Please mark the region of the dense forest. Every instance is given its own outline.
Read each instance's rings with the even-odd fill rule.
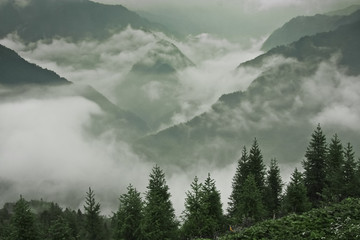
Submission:
[[[110,217],[102,216],[100,203],[96,201],[94,190],[89,188],[86,194],[84,209],[74,210],[61,208],[58,204],[41,201],[26,201],[20,194],[20,199],[15,203],[7,203],[0,211],[0,240],[33,240],[37,239],[56,240],[65,239],[70,240],[81,239],[94,240],[117,239],[147,239],[151,240],[178,239],[289,239],[323,239],[331,236],[335,239],[352,239],[360,235],[360,201],[356,198],[360,198],[360,160],[356,159],[351,143],[343,144],[336,133],[328,143],[319,123],[312,134],[302,164],[303,172],[295,168],[288,184],[283,183],[279,167],[276,159],[271,159],[269,167],[265,166],[263,156],[256,137],[249,149],[243,148],[232,183],[232,192],[230,196],[226,213],[223,212],[220,194],[215,181],[209,173],[204,182],[200,182],[196,175],[186,195],[185,209],[178,220],[170,199],[170,191],[165,178],[165,173],[158,165],[154,166],[150,174],[145,199],[130,183],[126,193],[120,196],[118,210]]]

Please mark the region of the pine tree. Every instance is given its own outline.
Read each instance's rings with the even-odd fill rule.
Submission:
[[[209,173],[208,176],[205,180],[202,186],[201,203],[202,211],[202,215],[205,220],[203,225],[201,228],[201,233],[202,237],[215,238],[222,230],[224,224],[224,220],[221,201],[220,192],[216,189],[215,180],[211,178]]]
[[[341,195],[343,182],[342,181],[343,169],[344,161],[343,152],[343,148],[341,142],[336,133],[332,139],[330,145],[329,143],[329,148],[326,165],[326,186],[324,190],[324,197],[331,201],[339,201],[342,199]]]
[[[144,234],[146,239],[151,240],[157,240],[176,239],[178,223],[175,217],[174,209],[170,200],[169,188],[166,183],[165,176],[164,172],[156,165],[152,170],[150,177],[149,184],[147,187],[148,191],[146,193],[146,204],[144,210]]]
[[[282,186],[283,186],[280,174],[280,170],[277,163],[276,159],[272,159],[270,165],[270,167],[268,171],[266,184],[265,199],[265,203],[269,214],[274,218],[278,215],[280,208],[281,204],[281,200]]]
[[[249,157],[245,146],[244,145],[242,152],[241,158],[239,159],[235,174],[232,181],[232,191],[230,196],[229,199],[230,200],[228,204],[229,206],[227,210],[232,223],[236,224],[240,222],[242,218],[242,214],[239,210],[240,201],[241,193],[241,189],[246,179],[249,174],[249,167],[248,165]]]
[[[354,197],[358,196],[358,191],[359,193],[358,186],[358,178],[356,173],[356,169],[355,154],[352,145],[348,143],[344,151],[344,160],[342,190],[342,194],[344,198],[349,197]]]
[[[285,198],[285,203],[284,203],[286,211],[290,213],[302,213],[310,209],[310,203],[307,196],[307,190],[304,183],[303,178],[303,176],[296,168],[291,177],[291,181],[287,187]]]
[[[120,204],[119,209],[116,215],[117,221],[117,226],[115,232],[115,239],[134,240],[139,240],[143,239],[143,235],[141,226],[143,218],[143,203],[139,192],[130,184],[127,188],[127,193],[120,196]]]
[[[205,218],[203,214],[203,208],[201,200],[202,198],[202,183],[198,183],[198,178],[196,175],[191,185],[191,190],[186,193],[185,205],[185,209],[183,213],[183,220],[184,222],[182,227],[182,231],[185,238],[201,237],[202,233],[201,234],[201,229],[204,224]]]
[[[244,185],[242,186],[241,193],[240,203],[239,208],[240,211],[243,215],[243,224],[248,225],[258,221],[262,219],[264,215],[264,208],[262,200],[262,195],[256,183],[255,177],[251,174],[250,174],[245,181]]]
[[[13,231],[11,239],[18,240],[35,240],[39,239],[39,233],[37,228],[36,227],[35,220],[33,215],[31,212],[29,204],[28,204],[22,196],[20,196],[20,199],[15,203],[14,210],[14,214],[11,220],[13,228],[14,231]]]
[[[310,201],[315,207],[319,205],[322,200],[323,189],[326,185],[326,166],[327,148],[326,139],[321,129],[320,125],[319,123],[317,127],[312,136],[312,138],[306,152],[305,156],[306,158],[303,162],[303,166],[305,170],[305,184]]]
[[[58,219],[53,222],[51,226],[49,231],[51,240],[72,240],[76,239],[72,236],[72,232],[68,224],[64,219],[64,218],[60,216]]]
[[[85,212],[85,222],[86,238],[89,240],[102,240],[103,236],[103,226],[102,219],[100,215],[100,204],[96,203],[94,191],[89,187],[89,192],[85,193],[87,194],[85,202],[87,204],[84,206]]]
[[[264,189],[265,183],[265,166],[263,162],[263,157],[256,138],[255,138],[252,146],[250,150],[248,165],[249,173],[252,174],[255,180],[257,188],[259,189],[262,194]]]

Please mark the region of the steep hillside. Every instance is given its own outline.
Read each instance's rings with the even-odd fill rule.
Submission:
[[[278,46],[289,44],[300,39],[301,37],[313,35],[317,33],[330,31],[334,30],[338,27],[343,25],[352,23],[360,20],[360,11],[356,11],[349,16],[333,15],[322,15],[318,14],[314,16],[300,16],[292,19],[281,27],[273,32],[264,43],[262,47],[263,50],[266,51]]]
[[[183,167],[190,166],[195,161],[211,162],[217,165],[225,165],[235,161],[240,154],[240,148],[257,136],[264,153],[265,158],[277,157],[280,163],[300,162],[307,144],[302,140],[307,138],[314,125],[320,122],[333,134],[331,128],[335,126],[342,131],[337,133],[348,140],[358,139],[360,134],[355,125],[346,121],[348,112],[357,112],[357,107],[354,103],[354,99],[346,97],[356,93],[359,82],[360,56],[360,22],[344,26],[333,32],[325,33],[310,37],[306,37],[288,46],[276,48],[266,54],[239,66],[242,68],[255,68],[262,69],[263,73],[256,79],[252,83],[245,92],[237,92],[222,96],[217,103],[213,105],[212,110],[197,117],[186,123],[180,124],[137,141],[137,149],[147,155],[153,160],[161,162],[175,162]],[[341,118],[336,118],[335,122],[329,122],[327,117],[330,113],[337,115],[338,109],[345,109]]]
[[[10,0],[0,5],[0,38],[4,38],[7,34],[15,32],[23,39],[27,41],[36,41],[40,39],[50,39],[56,37],[78,39],[91,38],[102,39],[111,36],[112,33],[125,28],[129,25],[137,29],[166,30],[159,25],[151,23],[138,15],[122,6],[118,5],[113,6],[96,3],[88,0],[38,0],[20,1]]]
[[[1,45],[0,46],[0,84],[5,85],[33,84],[66,84],[70,83],[66,79],[62,78],[54,72],[44,69],[34,64],[29,63],[19,56],[16,52]]]

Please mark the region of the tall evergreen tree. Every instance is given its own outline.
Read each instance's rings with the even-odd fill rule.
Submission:
[[[202,183],[198,183],[198,177],[196,176],[191,184],[191,190],[186,193],[185,205],[185,209],[183,213],[183,220],[184,222],[182,227],[182,231],[185,238],[201,237],[202,233],[201,231],[204,224],[205,218],[206,216],[203,215],[202,194]]]
[[[170,200],[169,186],[166,184],[165,175],[164,173],[157,164],[152,170],[150,177],[149,184],[147,187],[148,191],[146,193],[146,204],[144,210],[144,234],[146,239],[151,240],[157,240],[176,239],[177,235],[177,231],[178,223],[175,217],[174,209]]]
[[[268,171],[266,182],[265,201],[266,207],[270,216],[274,218],[278,215],[280,209],[281,203],[281,196],[283,183],[282,182],[280,174],[280,170],[277,163],[276,159],[272,159],[270,165],[270,167]]]
[[[327,149],[326,138],[322,131],[320,124],[319,123],[316,129],[313,134],[305,155],[306,158],[303,162],[303,166],[305,170],[305,183],[310,201],[315,207],[319,205],[322,200],[323,189],[326,185],[326,165]]]
[[[358,177],[356,171],[355,153],[354,153],[352,145],[349,142],[344,150],[344,159],[343,176],[342,193],[344,197],[354,197],[359,196],[358,183]]]
[[[201,200],[202,214],[205,219],[203,226],[201,228],[201,233],[202,237],[214,238],[221,232],[224,225],[224,216],[223,216],[221,200],[220,193],[217,189],[215,184],[215,180],[211,178],[209,173],[208,176],[205,180],[202,189]]]
[[[252,146],[250,150],[248,165],[249,173],[252,174],[255,180],[256,185],[260,191],[262,193],[263,193],[265,184],[265,174],[266,170],[265,166],[263,162],[263,157],[256,138],[255,138]]]
[[[245,181],[244,185],[242,186],[241,193],[239,209],[242,214],[243,214],[243,218],[242,223],[246,225],[252,224],[262,219],[264,215],[264,206],[262,200],[262,195],[256,183],[255,178],[252,174],[250,174]]]
[[[68,224],[64,219],[64,218],[60,216],[59,218],[54,221],[53,222],[49,230],[50,239],[53,240],[72,240],[76,239],[72,236],[72,232]]]
[[[232,190],[231,194],[229,198],[228,208],[227,210],[232,223],[236,224],[240,222],[242,218],[242,214],[239,210],[240,201],[241,193],[241,189],[246,179],[249,174],[249,158],[246,147],[244,146],[243,148],[241,157],[238,162],[235,174],[232,181]]]
[[[120,205],[118,211],[116,215],[117,221],[117,226],[115,230],[115,239],[118,240],[124,239],[125,240],[139,240],[143,239],[142,227],[141,226],[143,218],[143,203],[139,192],[130,184],[127,188],[127,193],[121,195],[119,201],[120,199]]]
[[[326,165],[326,186],[324,190],[324,197],[330,201],[340,201],[342,197],[341,196],[343,183],[342,180],[344,160],[343,153],[343,148],[341,142],[336,133],[332,139],[330,145],[329,143],[329,148]]]
[[[85,202],[86,205],[84,206],[85,212],[85,222],[86,238],[89,240],[102,240],[103,238],[103,223],[102,219],[100,215],[100,204],[96,202],[95,197],[94,191],[89,187],[89,191],[85,194],[87,194]]]
[[[303,178],[303,174],[299,172],[296,167],[291,177],[291,180],[287,187],[286,192],[285,199],[285,203],[284,203],[286,211],[290,213],[302,213],[310,209],[310,203],[307,194],[307,190],[305,186]]]
[[[14,214],[11,220],[11,221],[13,228],[13,232],[10,239],[17,240],[35,240],[39,239],[39,234],[35,221],[33,214],[31,212],[30,207],[28,203],[21,195],[20,198],[15,204],[14,209]]]

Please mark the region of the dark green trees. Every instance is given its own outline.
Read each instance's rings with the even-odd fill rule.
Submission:
[[[255,180],[256,185],[260,191],[260,192],[264,192],[265,182],[265,173],[266,169],[264,164],[263,161],[263,157],[256,138],[255,138],[252,146],[249,153],[248,169],[249,173],[253,175]]]
[[[76,239],[72,236],[72,232],[68,224],[64,219],[63,217],[59,217],[57,220],[53,221],[53,222],[49,230],[50,239],[53,240],[64,240],[64,239],[68,240],[72,240]]]
[[[332,202],[336,202],[342,200],[342,191],[343,181],[342,177],[344,164],[343,149],[341,142],[336,133],[330,142],[326,164],[326,186],[324,190],[324,196],[328,201]]]
[[[282,186],[283,186],[280,174],[280,170],[277,163],[276,159],[272,159],[270,163],[270,167],[268,171],[266,179],[265,198],[264,202],[269,216],[275,218],[279,215],[278,214],[280,210],[281,202]]]
[[[143,203],[140,196],[140,193],[130,184],[127,188],[127,193],[121,195],[119,201],[120,199],[120,205],[117,213],[116,214],[116,220],[115,239],[118,240],[122,239],[127,240],[139,240],[143,239],[142,225],[143,217]]]
[[[144,230],[145,238],[149,240],[157,240],[176,239],[177,235],[177,229],[178,223],[175,218],[174,209],[170,200],[169,188],[165,180],[165,175],[163,171],[158,167],[160,166],[155,166],[152,170],[150,177],[149,184],[147,187],[148,191],[146,193],[146,204],[144,210]]]
[[[354,197],[359,196],[359,189],[358,191],[359,185],[359,177],[356,172],[356,168],[357,168],[355,160],[355,154],[352,146],[349,142],[344,150],[344,163],[342,179],[342,194],[346,197]]]
[[[322,200],[322,196],[324,188],[326,185],[326,169],[327,147],[326,140],[319,123],[316,129],[313,134],[305,155],[306,158],[303,162],[303,166],[305,170],[304,174],[305,176],[305,186],[307,187],[308,195],[310,201],[314,206],[318,206]]]
[[[33,214],[31,213],[29,205],[22,196],[19,199],[16,203],[14,207],[14,214],[12,218],[12,221],[13,231],[10,239],[17,240],[35,240],[39,239],[39,234],[35,224],[35,220]]]
[[[296,168],[291,177],[291,180],[286,189],[285,201],[284,205],[285,205],[286,212],[291,213],[301,213],[306,211],[310,209],[310,203],[307,196],[307,190],[306,188],[303,180],[303,176]]]
[[[202,236],[202,228],[204,224],[206,216],[203,215],[202,194],[202,184],[198,182],[198,178],[196,176],[191,184],[191,190],[186,193],[185,205],[185,209],[183,213],[183,220],[184,222],[182,227],[182,231],[185,238],[189,238],[200,237]]]
[[[93,190],[89,187],[89,191],[85,194],[87,194],[85,201],[86,205],[84,206],[85,212],[85,222],[86,238],[90,240],[102,240],[103,238],[103,223],[102,219],[100,215],[100,204],[95,201],[95,195]]]

